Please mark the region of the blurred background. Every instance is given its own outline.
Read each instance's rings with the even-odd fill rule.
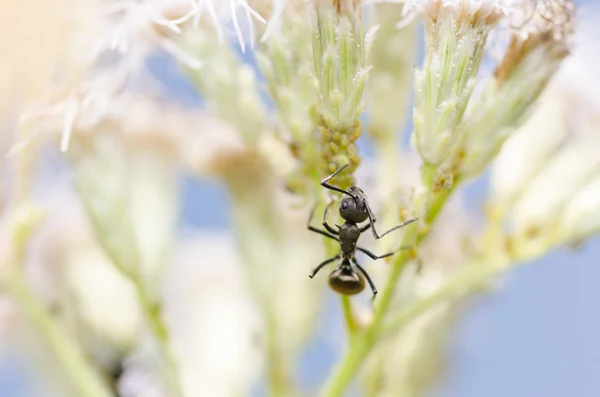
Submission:
[[[600,342],[600,317],[597,308],[600,297],[599,278],[600,239],[596,237],[577,247],[556,249],[528,266],[519,267],[500,279],[496,289],[469,302],[451,336],[451,342],[447,348],[448,361],[442,379],[434,385],[431,395],[437,397],[555,397],[564,396],[593,397],[600,396]],[[226,188],[214,180],[198,180],[182,172],[177,177],[177,188],[180,193],[178,228],[181,233],[192,228],[221,232],[230,230],[229,198]],[[330,370],[340,357],[344,344],[343,321],[337,296],[328,290],[324,303],[325,307],[318,320],[318,331],[308,344],[302,355],[298,371],[301,384],[308,390],[318,387],[327,377]],[[167,100],[200,107],[204,101],[170,57],[153,54],[145,63],[147,70],[162,83],[162,94]],[[41,392],[34,376],[18,352],[7,350],[0,359],[0,397],[27,397]],[[488,182],[488,174],[468,185],[465,198],[467,208],[481,209]],[[368,159],[374,152],[367,135],[359,139],[360,154]],[[259,385],[253,393],[255,397],[266,396],[265,386]],[[250,63],[255,62],[251,52],[241,55]],[[314,263],[306,263],[306,273],[313,267]],[[398,144],[408,144],[406,139]]]

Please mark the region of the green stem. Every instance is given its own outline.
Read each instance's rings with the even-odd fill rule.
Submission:
[[[439,213],[447,201],[455,190],[459,183],[457,178],[450,189],[444,189],[436,195],[434,200],[431,205],[425,217],[425,222],[429,229],[432,226]],[[419,241],[423,240],[421,238]],[[421,236],[425,237],[426,235]]]
[[[432,192],[434,187],[435,181],[438,173],[438,169],[436,165],[431,164],[427,163],[423,163],[422,168],[421,177],[423,185],[427,188],[429,192]]]
[[[364,359],[370,350],[372,343],[369,342],[368,331],[362,337],[356,336],[350,346],[349,352],[339,366],[335,374],[326,387],[322,395],[326,397],[342,396],[352,380],[355,378],[355,375]]]
[[[156,300],[152,298],[139,278],[131,278],[131,281],[134,283],[140,304],[146,320],[151,331],[155,337],[162,355],[165,360],[164,364],[166,371],[167,381],[175,395],[184,397],[184,393],[180,381],[177,360],[170,346],[169,341],[168,331],[163,319],[160,305]]]
[[[342,296],[341,299],[343,310],[345,320],[349,335],[351,336],[357,331],[357,327],[352,308],[352,303],[349,297],[345,296]]]
[[[277,336],[278,333],[276,320],[269,310],[267,322],[267,355],[268,359],[267,363],[268,369],[268,395],[271,397],[289,397],[293,392],[293,388],[290,382],[290,376],[287,365],[282,358]]]
[[[113,391],[106,381],[96,370],[88,360],[80,346],[73,341],[63,328],[55,321],[39,299],[27,284],[22,273],[28,243],[32,233],[42,220],[46,212],[33,203],[27,204],[20,201],[9,219],[11,247],[7,263],[0,263],[0,268],[7,269],[7,278],[5,286],[8,293],[23,310],[24,314],[45,340],[66,372],[71,378],[80,395],[84,397],[114,397]]]
[[[53,319],[44,306],[25,282],[20,274],[12,274],[7,287],[11,295],[19,304],[30,321],[40,333],[52,350],[60,363],[72,380],[79,394],[84,397],[115,397],[110,387],[87,359],[79,347],[71,342],[71,338],[66,333]]]
[[[416,302],[400,312],[397,316],[387,323],[383,331],[387,335],[394,333],[433,307],[461,295],[467,294],[480,287],[482,283],[498,275],[509,268],[511,264],[524,262],[538,256],[532,256],[515,254],[509,255],[502,250],[501,243],[503,238],[502,229],[502,221],[504,217],[504,210],[495,210],[492,214],[487,231],[483,234],[482,244],[485,248],[484,252],[490,253],[495,260],[484,266],[480,263],[465,267],[460,271],[440,289],[429,296]],[[527,252],[527,248],[523,251]]]

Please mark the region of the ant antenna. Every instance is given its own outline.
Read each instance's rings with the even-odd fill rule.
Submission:
[[[328,184],[327,182],[333,178],[348,167],[350,165],[348,164],[347,164],[337,170],[332,174],[325,178],[321,181],[321,186],[331,190],[346,194],[353,198],[353,199],[357,199],[358,197],[352,193],[348,191],[338,187]]]

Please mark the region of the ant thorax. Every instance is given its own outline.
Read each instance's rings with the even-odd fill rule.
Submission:
[[[340,244],[341,250],[345,257],[347,254],[350,258],[353,255],[356,249],[357,242],[361,232],[359,227],[354,223],[345,222],[339,229]]]

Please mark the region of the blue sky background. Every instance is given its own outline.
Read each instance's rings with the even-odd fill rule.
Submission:
[[[579,247],[576,251],[558,250],[531,264],[518,268],[505,277],[504,287],[499,292],[482,297],[473,302],[452,334],[448,349],[449,371],[432,392],[433,397],[596,397],[600,396],[600,292],[600,239],[596,238]],[[182,224],[206,228],[228,228],[227,196],[217,182],[199,182],[182,178]],[[336,361],[325,341],[316,338],[308,347],[300,365],[299,376],[303,384],[310,389],[319,385]],[[150,69],[166,83],[170,95],[186,103],[201,103],[196,93],[173,69],[173,65],[158,57],[150,62]],[[15,357],[0,363],[0,397],[25,397],[31,388]],[[335,327],[339,320],[339,306],[330,298],[320,327]],[[476,207],[484,195],[484,182],[469,188],[468,200]],[[362,151],[368,155],[370,151],[367,142],[363,142]]]

